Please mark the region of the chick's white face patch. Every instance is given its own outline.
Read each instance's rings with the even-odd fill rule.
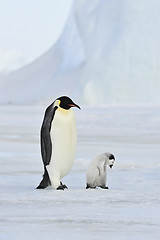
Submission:
[[[110,159],[109,162],[109,166],[113,166],[115,161],[114,159]]]

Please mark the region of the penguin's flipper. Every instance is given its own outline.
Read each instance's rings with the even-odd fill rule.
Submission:
[[[48,130],[43,128],[41,131],[41,152],[42,158],[44,165],[45,166],[49,164],[50,162],[52,150],[52,146],[50,136],[50,134]]]
[[[42,181],[40,183],[36,189],[43,189],[51,185],[51,184],[47,170],[45,168],[45,170]]]
[[[52,151],[52,145],[51,141],[50,132],[52,121],[54,117],[55,112],[57,108],[56,105],[54,108],[54,103],[52,103],[46,110],[44,118],[41,129],[41,152],[42,158],[44,165],[45,166],[49,164],[50,162]]]
[[[97,167],[99,172],[99,176],[103,175],[103,174],[105,171],[105,159],[102,160],[102,159],[98,162]]]

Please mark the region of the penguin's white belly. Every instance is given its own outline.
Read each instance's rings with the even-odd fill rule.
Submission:
[[[72,167],[75,156],[76,144],[76,129],[74,113],[72,109],[68,110],[64,110],[58,108],[55,113],[54,119],[53,119],[50,133],[52,145],[52,151],[51,160],[49,166],[53,171],[50,171],[57,176],[54,176],[60,179],[67,175],[71,168]]]

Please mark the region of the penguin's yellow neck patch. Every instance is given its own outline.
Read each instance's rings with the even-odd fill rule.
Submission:
[[[54,104],[54,108],[55,106],[58,107],[57,111],[63,114],[68,114],[70,111],[70,109],[68,110],[61,108],[60,105],[61,101],[60,100],[56,100]]]
[[[56,100],[54,104],[54,108],[56,105],[58,108],[61,102],[60,100]]]
[[[69,114],[67,113],[71,110],[70,109],[68,110],[64,109],[59,106],[57,110],[62,113],[65,114]]]

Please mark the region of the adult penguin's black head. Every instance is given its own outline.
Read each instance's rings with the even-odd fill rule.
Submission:
[[[59,106],[64,109],[67,110],[68,110],[72,107],[76,107],[80,109],[80,107],[72,101],[69,97],[65,96],[63,96],[56,99],[60,101]]]

